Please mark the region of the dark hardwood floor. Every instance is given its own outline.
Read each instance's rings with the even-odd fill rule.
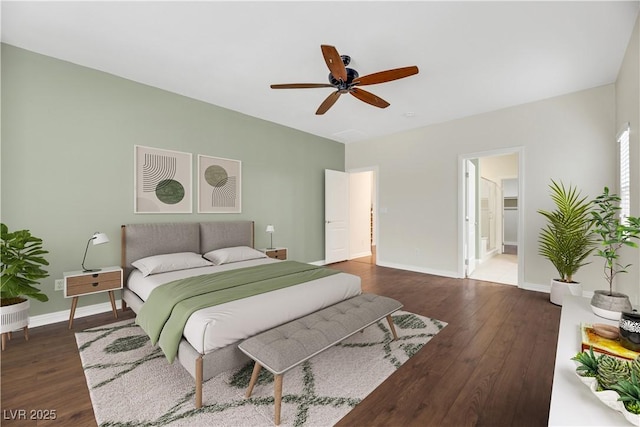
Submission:
[[[339,422],[338,426],[547,426],[560,312],[560,308],[550,303],[547,294],[521,290],[516,287],[466,279],[462,280],[379,267],[366,258],[335,264],[330,266],[362,277],[363,290],[394,298],[402,302],[405,310],[444,321],[449,324],[421,350]],[[73,331],[68,331],[66,322],[30,329],[30,340],[25,343],[21,333],[14,333],[1,359],[1,401],[3,426],[92,426],[96,425]],[[111,312],[74,320],[74,331],[115,321]],[[56,420],[23,420],[15,418],[16,410],[25,410],[28,419],[31,410],[55,410]],[[130,310],[119,314],[120,319],[134,317]]]

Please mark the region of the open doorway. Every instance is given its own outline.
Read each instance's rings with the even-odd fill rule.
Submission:
[[[350,241],[350,254],[349,259],[359,262],[370,264],[376,264],[377,217],[376,201],[377,195],[377,169],[374,167],[349,170],[350,182],[350,224],[353,224],[349,231]]]
[[[522,282],[520,262],[522,249],[520,231],[522,199],[520,190],[522,183],[522,151],[516,148],[461,156],[463,176],[461,194],[462,205],[461,226],[462,239],[461,252],[462,277],[511,285],[517,285]]]
[[[324,263],[328,264],[348,260],[361,259],[370,264],[375,264],[377,229],[377,171],[374,167],[343,172],[329,169],[325,170],[325,258]]]

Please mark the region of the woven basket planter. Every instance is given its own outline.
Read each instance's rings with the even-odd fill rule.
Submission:
[[[29,321],[29,313],[30,301],[27,299],[20,303],[0,307],[0,333],[6,333],[22,329],[28,325]]]

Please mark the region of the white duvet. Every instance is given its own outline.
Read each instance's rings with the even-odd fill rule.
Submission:
[[[274,327],[360,294],[361,290],[360,277],[346,273],[341,273],[308,282],[203,309],[193,313],[185,325],[184,338],[200,353],[207,353]],[[129,277],[127,287],[145,302],[154,288],[164,284],[182,278],[281,261],[268,258],[261,258],[252,260],[220,265],[157,274],[145,277],[135,269]]]

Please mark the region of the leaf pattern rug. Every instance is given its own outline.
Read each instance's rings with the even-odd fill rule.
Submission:
[[[144,332],[132,320],[128,320],[75,333],[97,423],[103,427],[163,426],[272,426],[274,422],[273,375],[263,369],[250,399],[244,396],[252,371],[252,363],[238,369],[222,373],[206,381],[203,387],[203,407],[197,410],[194,405],[194,378],[177,362],[169,364],[159,348],[153,347]],[[284,374],[281,420],[281,426],[330,426],[335,424],[442,329],[447,323],[403,311],[398,311],[392,315],[399,339],[393,342],[386,318]]]

